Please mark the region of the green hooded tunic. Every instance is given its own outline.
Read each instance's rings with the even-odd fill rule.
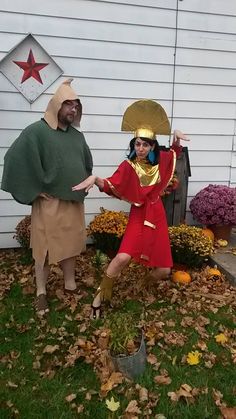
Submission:
[[[90,151],[83,134],[70,125],[66,131],[51,128],[44,119],[43,119],[32,124],[25,128],[6,153],[4,161],[4,168],[2,180],[2,189],[7,192],[10,192],[15,200],[23,204],[31,204],[42,193],[46,193],[61,200],[83,202],[86,194],[82,191],[72,192],[72,186],[79,183],[89,176],[92,172],[92,157]]]

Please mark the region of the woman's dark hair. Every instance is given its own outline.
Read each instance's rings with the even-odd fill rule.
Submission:
[[[148,138],[142,137],[138,137],[139,138],[143,141],[147,142],[148,143],[152,146],[154,145],[154,147],[153,151],[155,155],[155,159],[154,162],[151,162],[148,157],[147,155],[147,158],[148,160],[151,165],[157,165],[159,162],[159,154],[160,156],[159,144],[157,140],[152,140]],[[129,153],[127,156],[128,159],[132,161],[133,160],[136,158],[136,154],[134,148],[135,141],[137,137],[136,137],[135,137],[130,141],[129,148]]]

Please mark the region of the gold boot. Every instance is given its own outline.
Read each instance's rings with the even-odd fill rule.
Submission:
[[[106,302],[111,303],[113,285],[115,277],[111,277],[109,276],[105,273],[103,277],[99,287],[98,288],[94,298],[99,294],[100,294],[100,299],[101,303]],[[101,316],[101,304],[97,307],[92,304],[92,317],[93,319],[100,318]]]
[[[98,288],[98,293],[100,293],[101,302],[106,301],[110,302],[112,297],[112,293],[113,285],[115,277],[113,277],[109,276],[106,272],[103,277],[100,285]]]

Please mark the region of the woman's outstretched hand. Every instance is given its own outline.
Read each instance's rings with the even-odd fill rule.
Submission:
[[[72,191],[86,190],[84,191],[87,192],[94,186],[96,180],[96,176],[92,175],[80,183],[72,187]]]
[[[173,140],[172,145],[180,146],[180,140],[187,141],[191,141],[185,136],[187,135],[183,134],[180,130],[174,130],[173,136]]]

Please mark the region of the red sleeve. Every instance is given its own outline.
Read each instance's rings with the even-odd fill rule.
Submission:
[[[139,204],[143,204],[145,200],[144,192],[141,187],[138,177],[132,167],[127,161],[123,161],[118,168],[111,177],[104,179],[104,186],[103,191],[108,194],[127,201],[131,203]]]
[[[176,157],[177,159],[180,155],[182,151],[182,147],[183,148],[181,145],[179,146],[172,144],[170,149],[174,151],[175,151],[176,155]]]

